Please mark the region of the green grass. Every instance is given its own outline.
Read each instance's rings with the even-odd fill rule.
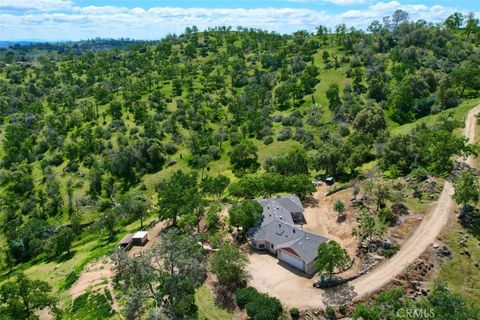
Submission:
[[[476,307],[480,308],[480,269],[474,265],[480,263],[480,240],[471,235],[467,240],[464,246],[460,245],[459,240],[469,233],[455,220],[446,233],[444,240],[453,252],[453,258],[443,263],[439,276],[439,279],[447,284],[449,288],[455,292],[462,294],[469,302],[473,303]],[[465,250],[472,256],[463,255],[460,253]]]
[[[195,295],[195,302],[198,308],[198,318],[201,320],[224,320],[233,319],[233,314],[225,310],[218,307],[214,302],[214,298],[209,288],[205,284],[203,286],[197,289]]]
[[[31,278],[48,282],[52,287],[55,294],[62,302],[66,301],[70,298],[69,289],[74,279],[73,273],[80,274],[86,264],[107,255],[111,254],[117,246],[118,242],[126,233],[135,231],[140,228],[140,222],[136,222],[124,227],[117,226],[117,233],[115,238],[111,243],[106,242],[105,237],[94,230],[90,232],[86,232],[81,236],[81,240],[75,242],[71,250],[71,256],[66,255],[53,259],[45,255],[40,256],[33,260],[23,264],[19,264],[13,271],[22,270]],[[0,282],[8,278],[11,274],[5,274],[0,277]]]
[[[67,314],[63,315],[65,319],[77,319],[90,320],[111,319],[115,315],[115,311],[111,308],[111,296],[107,290],[103,292],[87,292],[81,295],[74,300],[72,306]]]
[[[480,99],[474,99],[466,100],[459,105],[458,107],[450,109],[444,110],[437,114],[431,115],[421,118],[414,122],[395,127],[392,127],[391,132],[393,134],[405,134],[407,133],[418,125],[423,123],[430,124],[436,121],[437,118],[442,114],[447,114],[451,112],[455,119],[463,122],[469,110],[476,106],[480,103]]]

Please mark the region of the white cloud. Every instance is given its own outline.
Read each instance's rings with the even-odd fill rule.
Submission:
[[[0,12],[5,11],[15,12],[32,11],[47,11],[68,10],[73,8],[73,2],[69,0],[0,0]]]
[[[404,5],[397,1],[393,1],[389,2],[379,2],[370,6],[366,9],[358,10],[349,10],[339,15],[339,19],[347,22],[353,25],[358,24],[363,24],[367,22],[370,22],[374,19],[380,20],[383,16],[391,15],[396,10],[400,9],[409,13],[409,18],[412,20],[424,19],[430,22],[440,22],[454,12],[459,10],[454,8],[437,5],[429,7],[425,5],[416,5],[408,4]]]
[[[373,2],[373,0],[287,0],[285,1],[291,2],[304,3],[325,4],[327,3],[334,4],[342,6],[357,5],[361,5],[368,4]]]
[[[394,10],[402,9],[410,13],[412,19],[424,19],[428,21],[438,21],[442,20],[456,10],[445,6],[403,5],[397,1],[375,3],[362,10],[350,10],[336,14],[329,14],[324,11],[300,8],[258,8],[254,9],[236,8],[196,8],[156,7],[148,9],[138,8],[131,9],[118,6],[97,6],[73,7],[69,10],[52,12],[52,6],[34,11],[27,11],[20,14],[16,12],[0,11],[0,40],[23,39],[31,39],[35,38],[49,40],[82,39],[98,37],[127,37],[141,39],[157,39],[168,33],[180,33],[188,26],[195,25],[202,29],[222,25],[254,27],[285,33],[301,29],[305,29],[313,31],[315,27],[321,24],[330,27],[342,23],[359,28],[366,28],[373,19],[380,19],[386,15],[391,15]],[[49,4],[67,1],[47,0]],[[1,5],[14,0],[0,0]],[[23,1],[16,0],[15,4]],[[39,6],[40,2],[35,2]]]

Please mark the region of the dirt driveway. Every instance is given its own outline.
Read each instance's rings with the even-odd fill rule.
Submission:
[[[312,305],[323,306],[323,297],[320,290],[313,288],[312,283],[312,279],[305,277],[292,268],[267,253],[255,252],[249,255],[249,263],[247,267],[247,271],[250,277],[249,281],[251,285],[261,292],[267,293],[280,299],[282,303],[292,307],[303,306],[304,299],[308,296],[309,305],[313,307]]]

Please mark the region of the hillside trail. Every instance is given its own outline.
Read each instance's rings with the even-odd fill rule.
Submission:
[[[404,271],[406,267],[418,259],[421,254],[435,241],[447,224],[454,211],[455,205],[452,198],[454,192],[454,188],[450,182],[445,180],[442,193],[436,203],[423,218],[420,224],[410,237],[395,255],[391,258],[378,265],[374,270],[348,283],[345,288],[338,288],[338,292],[332,294],[338,296],[345,295],[351,296],[353,300],[357,300],[375,292],[385,286]],[[324,308],[325,306],[324,299],[328,299],[327,295],[331,294],[321,290],[316,290],[318,293],[313,293],[312,288],[308,286],[291,286],[282,298],[282,294],[274,294],[286,305],[303,309]],[[464,133],[471,143],[475,142],[476,119],[475,115],[480,112],[480,105],[471,110],[466,117]],[[469,157],[465,162],[474,167],[475,162],[473,157]]]

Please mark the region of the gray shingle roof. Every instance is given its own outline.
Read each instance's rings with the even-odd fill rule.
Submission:
[[[318,246],[322,243],[328,241],[328,239],[319,235],[301,229],[295,225],[291,213],[303,212],[304,210],[300,200],[297,196],[292,195],[282,196],[283,197],[264,199],[257,199],[264,209],[260,223],[256,227],[249,230],[249,234],[252,239],[256,241],[267,241],[274,246],[274,250],[285,248],[290,248],[296,252],[301,259],[308,263],[316,259]]]

